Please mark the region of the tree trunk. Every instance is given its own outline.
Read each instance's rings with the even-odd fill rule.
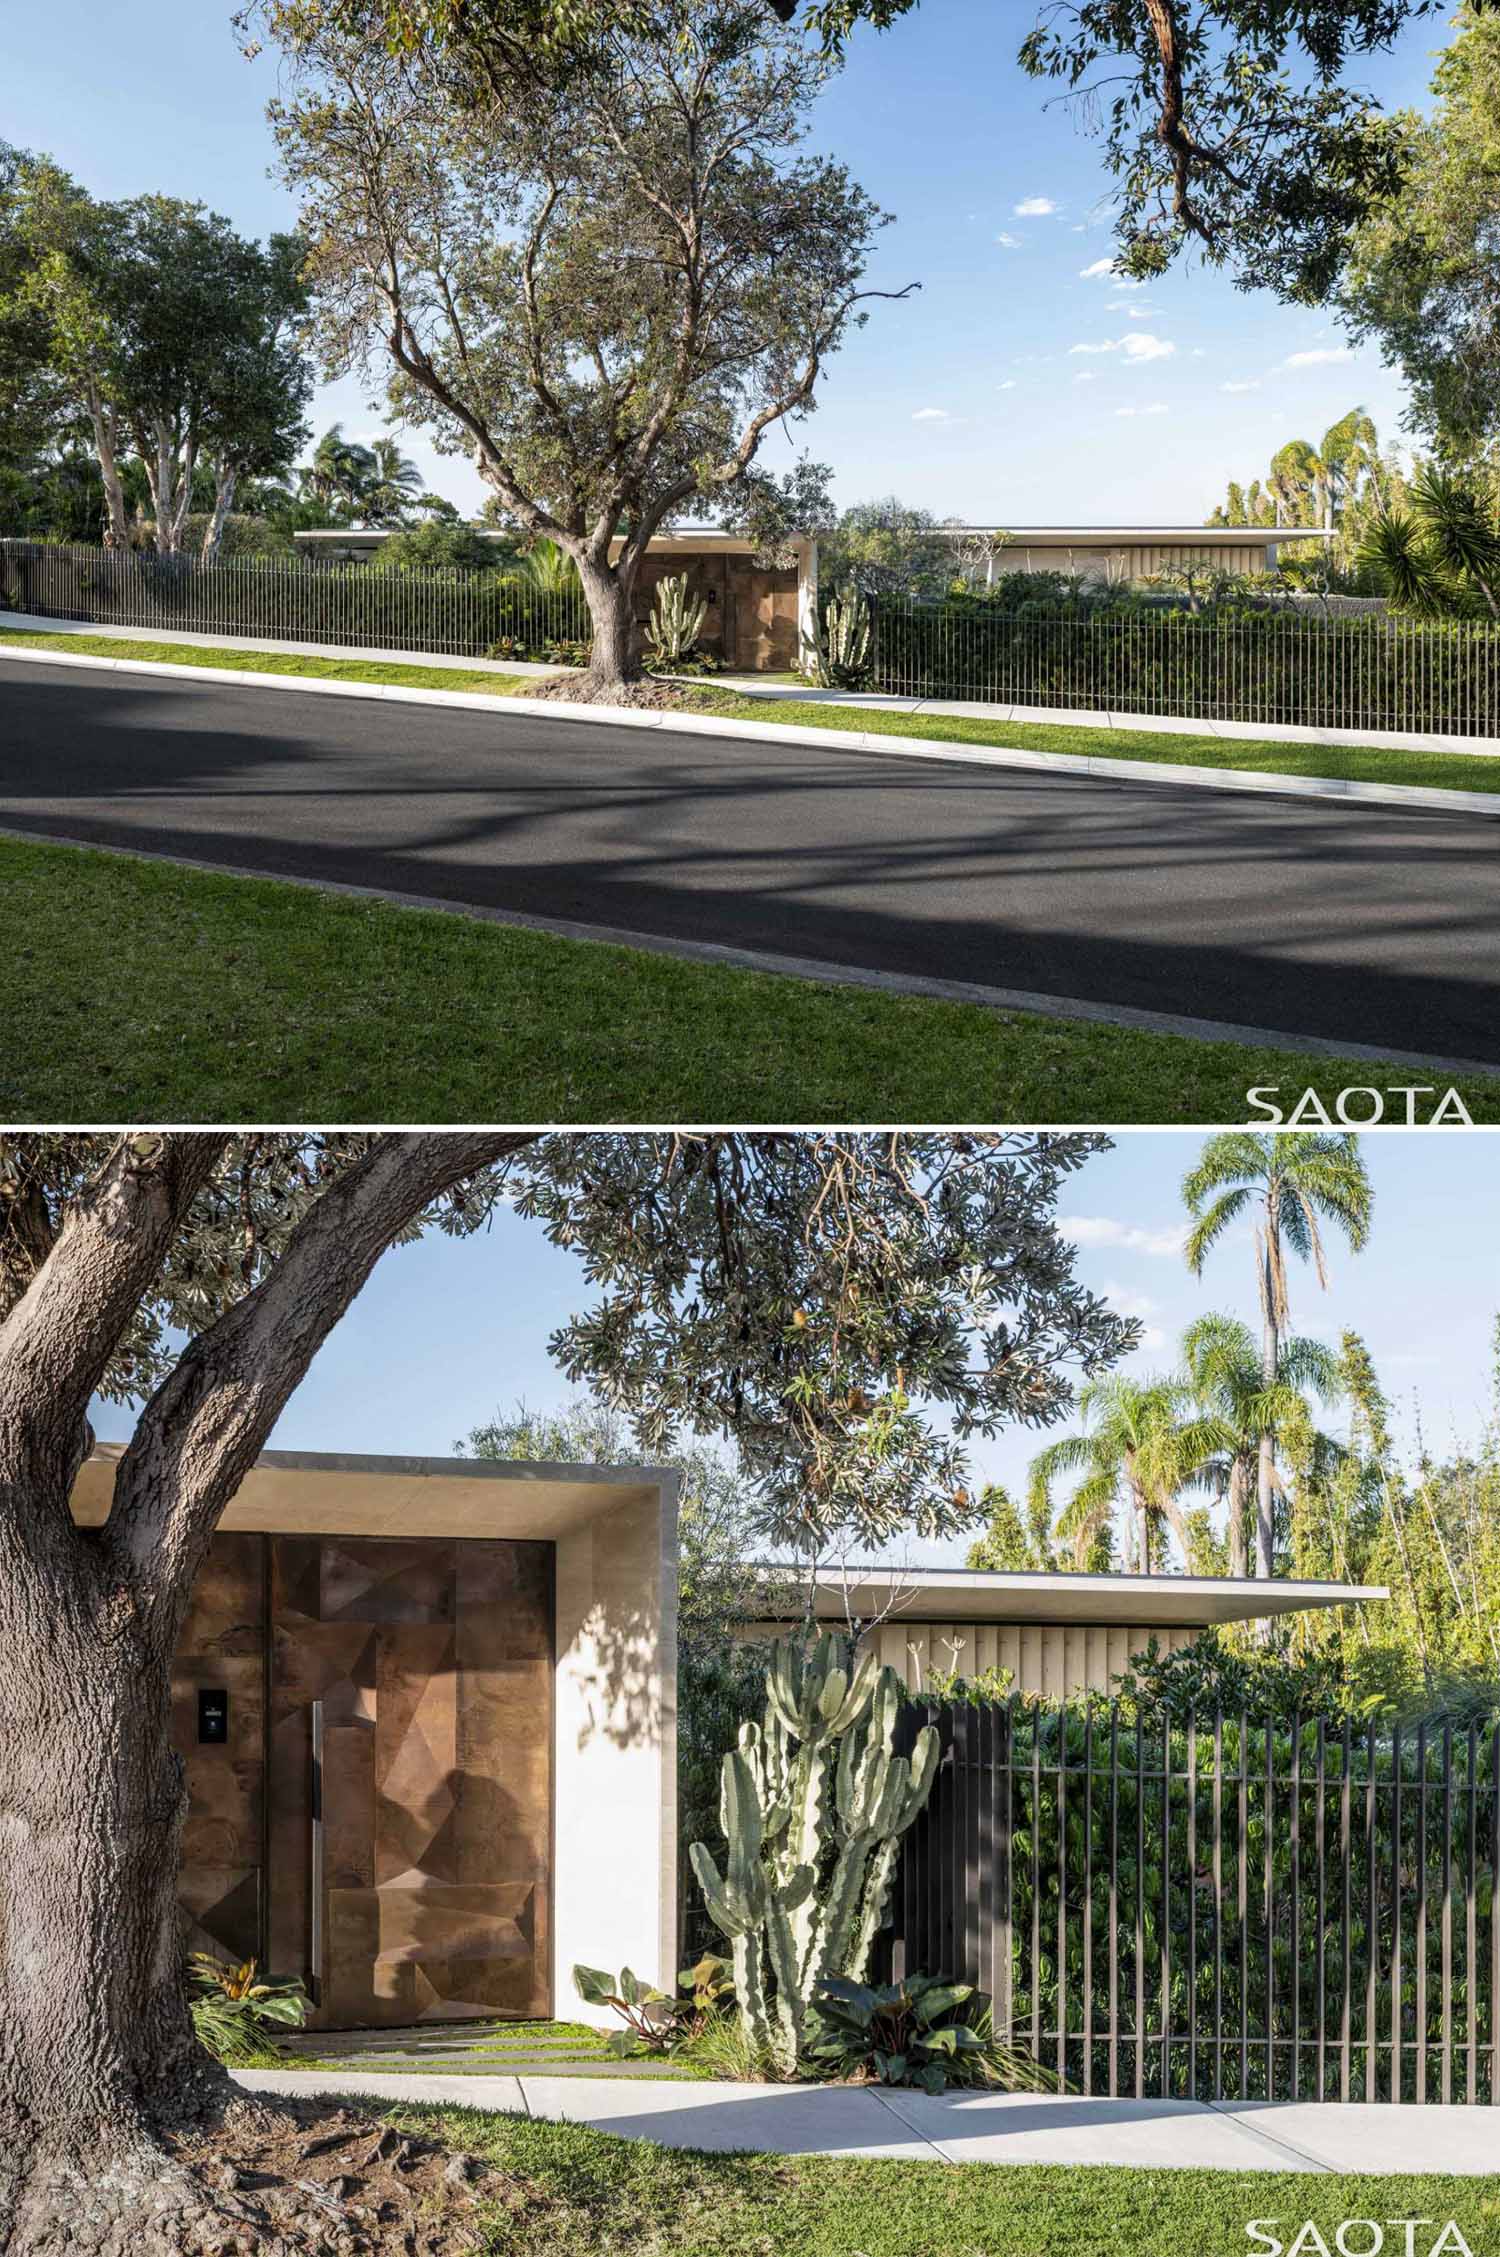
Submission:
[[[1265,1432],[1259,1436],[1257,1458],[1256,1577],[1269,1580],[1273,1573],[1275,1471],[1275,1443],[1273,1434]],[[1274,1384],[1279,1362],[1279,1340],[1275,1283],[1277,1271],[1270,1238],[1276,1227],[1274,1216],[1268,1215],[1261,1252],[1262,1270],[1261,1286],[1263,1323],[1262,1354],[1262,1381],[1268,1391]],[[1262,1639],[1269,1637],[1269,1626],[1263,1622],[1259,1634]]]
[[[234,469],[221,467],[217,476],[213,509],[205,531],[202,552],[202,562],[209,563],[217,561],[226,522],[232,509],[238,475]]]
[[[109,409],[101,400],[96,386],[90,381],[88,387],[88,405],[96,452],[106,497],[107,519],[104,541],[105,548],[128,549],[130,544],[127,511],[116,457],[112,417]]]
[[[592,646],[586,680],[589,693],[608,699],[641,675],[634,616],[635,568],[627,572],[584,556],[575,559],[591,616]]]
[[[1237,1454],[1230,1464],[1228,1500],[1229,1571],[1232,1577],[1246,1577],[1248,1570],[1246,1536],[1246,1502],[1249,1483],[1249,1468],[1244,1459]]]
[[[81,2184],[97,2192],[101,2218],[115,2201],[123,2218],[137,2212],[141,2182],[160,2181],[165,2160],[155,2136],[163,2126],[188,2124],[221,2108],[232,2092],[225,2072],[198,2047],[186,2004],[176,1894],[185,1794],[181,1764],[170,1743],[170,1655],[115,1589],[96,1588],[86,1600],[14,1553],[7,1559],[0,1608],[0,2136],[0,2247],[89,2248],[69,2201]],[[26,2177],[5,2185],[6,2157]],[[5,2238],[12,2204],[15,2240]]]

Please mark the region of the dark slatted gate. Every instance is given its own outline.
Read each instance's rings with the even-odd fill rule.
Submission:
[[[1406,1728],[1244,1715],[1140,1720],[1114,1703],[1046,1708],[1011,1704],[906,1706],[899,1729],[906,1747],[924,1722],[938,1729],[943,1753],[931,1801],[904,1841],[883,1958],[893,1976],[919,1970],[971,1981],[993,1997],[998,2034],[1084,2093],[1239,2099],[1389,2100],[1500,2105],[1496,2010],[1500,1995],[1500,1720],[1433,1721]]]

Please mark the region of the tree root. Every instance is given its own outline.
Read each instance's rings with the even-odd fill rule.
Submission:
[[[530,2202],[532,2195],[491,2164],[391,2124],[320,2100],[260,2100],[234,2100],[214,2124],[124,2136],[118,2146],[89,2160],[73,2157],[34,2160],[12,2197],[9,2232],[0,2206],[0,2251],[7,2257],[456,2257],[479,2246],[475,2215],[482,2204]]]
[[[693,701],[680,685],[646,676],[615,682],[601,682],[584,673],[569,673],[545,678],[526,686],[525,696],[586,705],[607,705],[659,710],[686,707]]]

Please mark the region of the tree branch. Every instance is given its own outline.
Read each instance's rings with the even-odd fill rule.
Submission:
[[[467,1177],[536,1141],[534,1132],[473,1131],[382,1137],[322,1194],[291,1235],[281,1259],[262,1283],[195,1340],[145,1409],[116,1473],[114,1504],[103,1538],[117,1575],[135,1586],[143,1603],[171,1611],[182,1604],[214,1528],[321,1345],[362,1287],[382,1252],[437,1198]]]
[[[67,1216],[46,1259],[0,1327],[0,1461],[16,1481],[10,1500],[0,1488],[0,1518],[15,1511],[22,1498],[50,1497],[65,1517],[72,1472],[76,1470],[89,1402],[103,1377],[113,1351],[166,1256],[174,1232],[223,1153],[222,1136],[136,1133],[122,1137]]]

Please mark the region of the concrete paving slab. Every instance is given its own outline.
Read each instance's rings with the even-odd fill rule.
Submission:
[[[1222,2104],[1219,2109],[1245,2128],[1261,2130],[1311,2156],[1329,2170],[1344,2173],[1445,2173],[1500,2176],[1500,2111],[1483,2106],[1281,2103]]]
[[[1273,2165],[1266,2146],[1201,2103],[1189,2101],[1111,2100],[1068,2095],[960,2093],[933,2096],[902,2090],[880,2092],[881,2103],[953,2162],[1111,2165],[1144,2168],[1196,2168],[1264,2171]]]
[[[529,2110],[536,2117],[584,2124],[621,2136],[648,2138],[668,2146],[716,2151],[751,2151],[936,2161],[941,2159],[924,2133],[884,2108],[871,2090],[836,2086],[771,2086],[723,2083],[683,2085],[660,2082],[630,2086],[528,2076],[521,2080]]]
[[[476,2076],[433,2073],[385,2073],[342,2067],[333,2071],[232,2069],[233,2080],[250,2090],[267,2091],[298,2097],[350,2094],[390,2102],[420,2102],[434,2105],[455,2104],[525,2115],[526,2105],[519,2078],[507,2075]]]

